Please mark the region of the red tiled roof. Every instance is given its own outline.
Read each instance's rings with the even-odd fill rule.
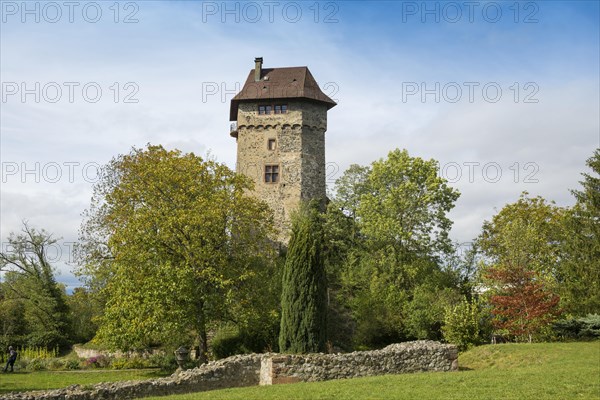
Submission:
[[[286,67],[284,68],[261,68],[261,81],[255,81],[254,77],[255,73],[254,69],[251,70],[242,90],[231,100],[230,113],[230,120],[233,121],[237,120],[237,114],[239,103],[245,101],[267,100],[280,99],[291,99],[302,98],[327,104],[328,110],[336,105],[334,101],[322,92],[314,78],[307,67]]]

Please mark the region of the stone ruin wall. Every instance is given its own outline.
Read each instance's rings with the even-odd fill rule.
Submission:
[[[445,345],[431,341],[418,341],[406,343],[393,344],[381,350],[357,352],[342,354],[275,355],[264,359],[261,365],[261,376],[260,383],[264,385],[284,383],[320,381],[392,374],[397,374],[430,371],[453,371],[458,369],[458,355],[457,348],[453,345]]]
[[[194,369],[177,373],[169,377],[153,380],[104,383],[84,387],[76,385],[63,389],[41,392],[33,392],[10,394],[0,398],[6,400],[113,400],[198,392],[218,389],[299,382],[321,381],[379,375],[434,371],[458,371],[458,352],[456,346],[430,341],[416,341],[391,345],[381,350],[357,352],[342,354],[311,354],[303,355],[261,354],[239,355],[206,364]]]

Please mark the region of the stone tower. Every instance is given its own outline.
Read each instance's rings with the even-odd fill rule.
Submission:
[[[241,91],[232,99],[230,108],[231,134],[237,140],[237,171],[251,178],[255,185],[253,195],[269,204],[274,212],[275,223],[279,233],[278,240],[284,244],[289,240],[290,216],[302,200],[326,199],[325,167],[325,133],[327,129],[327,111],[337,104],[322,92],[307,67],[262,68],[262,58],[255,58],[255,68],[251,70]]]

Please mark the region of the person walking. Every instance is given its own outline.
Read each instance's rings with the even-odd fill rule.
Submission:
[[[18,353],[14,350],[12,346],[9,346],[9,355],[7,363],[4,369],[5,374],[8,370],[9,365],[10,367],[10,372],[14,372],[14,364],[17,358]]]

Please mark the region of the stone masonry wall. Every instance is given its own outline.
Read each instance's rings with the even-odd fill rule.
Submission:
[[[368,376],[417,372],[422,371],[454,371],[458,369],[458,354],[456,346],[430,341],[417,341],[391,345],[381,350],[358,352],[343,354],[316,354],[300,355],[262,354],[240,355],[209,363],[197,368],[175,374],[169,377],[154,380],[105,383],[84,387],[76,385],[63,389],[41,392],[33,392],[10,394],[0,398],[6,400],[113,400],[198,392],[218,389],[309,381],[320,381]]]
[[[181,372],[168,377],[154,380],[117,382],[113,383],[102,383],[91,386],[74,385],[67,388],[42,392],[31,392],[10,394],[0,398],[4,400],[120,400],[156,396],[197,392],[236,387],[255,386],[259,384],[259,373],[263,356],[259,354],[240,355],[209,363],[197,368]]]
[[[289,238],[290,217],[301,201],[314,198],[324,199],[326,195],[325,174],[325,134],[327,127],[327,109],[325,105],[306,101],[291,100],[283,102],[289,107],[286,114],[258,115],[258,105],[263,102],[241,103],[238,108],[237,125],[237,172],[246,175],[254,181],[253,195],[269,204],[274,213],[274,222],[280,233],[276,240],[286,244]],[[265,165],[279,165],[279,183],[264,183]],[[268,147],[269,140],[275,140],[275,147],[272,151]]]
[[[115,351],[114,352],[103,350],[98,350],[85,348],[80,345],[74,345],[73,350],[79,358],[88,358],[101,356],[121,358],[132,358],[137,357],[145,359],[157,354],[164,355],[164,351],[159,349],[142,351],[131,351],[127,352]]]
[[[458,352],[455,345],[446,345],[431,341],[418,341],[391,345],[381,350],[357,352],[341,354],[277,355],[264,359],[262,363],[260,384],[265,385],[306,381],[320,381],[390,374],[410,373],[424,371],[453,371],[458,369]]]

